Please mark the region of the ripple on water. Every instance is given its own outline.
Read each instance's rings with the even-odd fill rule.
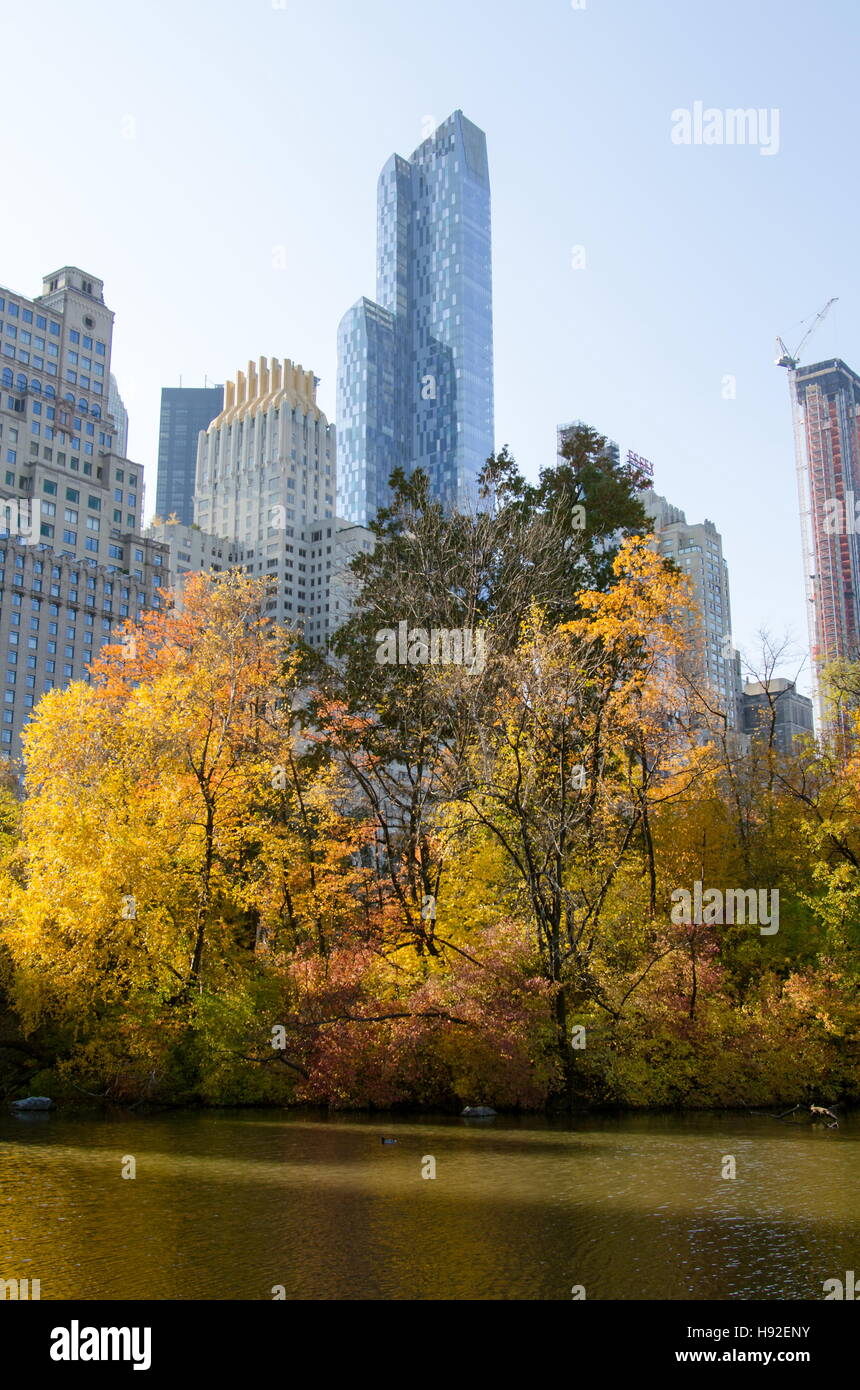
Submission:
[[[502,1119],[480,1128],[449,1121],[212,1112],[107,1121],[53,1115],[48,1124],[26,1128],[0,1116],[0,1249],[3,1277],[39,1277],[44,1298],[269,1299],[275,1286],[284,1286],[288,1298],[569,1299],[574,1285],[585,1285],[589,1299],[796,1299],[821,1297],[823,1281],[859,1264],[860,1204],[855,1184],[860,1128],[850,1120],[823,1144],[807,1130],[795,1132],[749,1117],[597,1117],[565,1123]],[[137,1157],[137,1179],[122,1180],[121,1159],[128,1153]],[[721,1178],[724,1155],[737,1158],[737,1181]],[[436,1181],[420,1177],[426,1155],[437,1158]],[[397,1135],[398,1146],[380,1147],[380,1130]]]

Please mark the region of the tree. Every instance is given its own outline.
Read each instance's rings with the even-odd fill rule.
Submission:
[[[22,881],[11,886],[2,910],[2,936],[15,966],[14,998],[29,1029],[52,1017],[67,1020],[116,1058],[133,1033],[142,1057],[152,1060],[169,1041],[193,1051],[199,1010],[206,999],[243,992],[260,968],[259,955],[283,926],[282,902],[296,936],[303,921],[324,948],[323,925],[333,913],[333,881],[349,894],[348,867],[356,838],[337,839],[342,823],[330,799],[333,787],[313,755],[302,756],[295,715],[300,654],[289,634],[274,627],[262,613],[267,586],[240,574],[190,577],[182,611],[146,614],[140,625],[127,625],[121,643],[105,648],[92,668],[92,684],[77,683],[44,697],[24,738],[27,767]]]
[[[601,979],[598,962],[620,948],[606,922],[616,880],[641,844],[648,863],[650,800],[689,742],[682,730],[666,727],[665,712],[681,699],[672,658],[679,645],[672,612],[686,597],[686,580],[669,572],[645,539],[625,541],[614,563],[616,583],[606,594],[593,591],[578,596],[586,616],[554,628],[535,604],[524,624],[520,646],[507,660],[493,699],[477,715],[466,767],[453,766],[450,795],[459,804],[461,826],[481,825],[501,846],[520,882],[534,928],[544,977],[554,990],[557,1045],[568,1103],[573,1097],[574,1073],[569,1034],[569,1001],[589,997],[612,1016],[618,1011]],[[656,906],[652,884],[650,898],[652,914]]]

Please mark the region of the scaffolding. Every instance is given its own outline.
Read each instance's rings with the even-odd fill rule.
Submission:
[[[857,660],[860,655],[860,549],[855,520],[855,498],[858,481],[858,378],[838,359],[798,371],[797,364],[790,365],[789,374],[794,424],[797,476],[813,692],[819,728],[823,731],[826,721],[821,676],[822,668],[835,660]]]

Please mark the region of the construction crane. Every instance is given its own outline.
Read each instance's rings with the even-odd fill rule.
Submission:
[[[781,337],[777,337],[777,348],[781,355],[776,362],[777,366],[793,370],[799,365],[801,351],[828,313],[833,304],[837,303],[838,297],[834,297],[829,300],[815,318],[793,353],[789,351]]]

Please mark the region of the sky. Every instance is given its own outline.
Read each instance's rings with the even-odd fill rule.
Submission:
[[[376,181],[390,153],[411,154],[430,128],[459,108],[487,133],[493,198],[496,444],[508,444],[528,478],[554,461],[556,424],[580,418],[654,462],[656,487],[695,522],[710,518],[721,532],[730,572],[735,644],[755,664],[761,629],[792,644],[781,671],[794,676],[808,648],[788,383],[775,363],[777,334],[793,349],[824,302],[839,297],[802,356],[805,363],[836,356],[860,369],[854,131],[860,6],[850,0],[466,0],[148,0],[145,6],[106,0],[48,0],[26,8],[1,0],[4,118],[0,131],[0,284],[35,296],[46,273],[70,263],[104,280],[106,301],[116,314],[113,367],[130,416],[129,456],[146,466],[148,519],[154,508],[160,389],[229,379],[253,357],[290,357],[319,375],[321,408],[335,419],[337,325],[360,295],[375,296]],[[759,144],[676,144],[678,110],[752,108],[768,113]]]

